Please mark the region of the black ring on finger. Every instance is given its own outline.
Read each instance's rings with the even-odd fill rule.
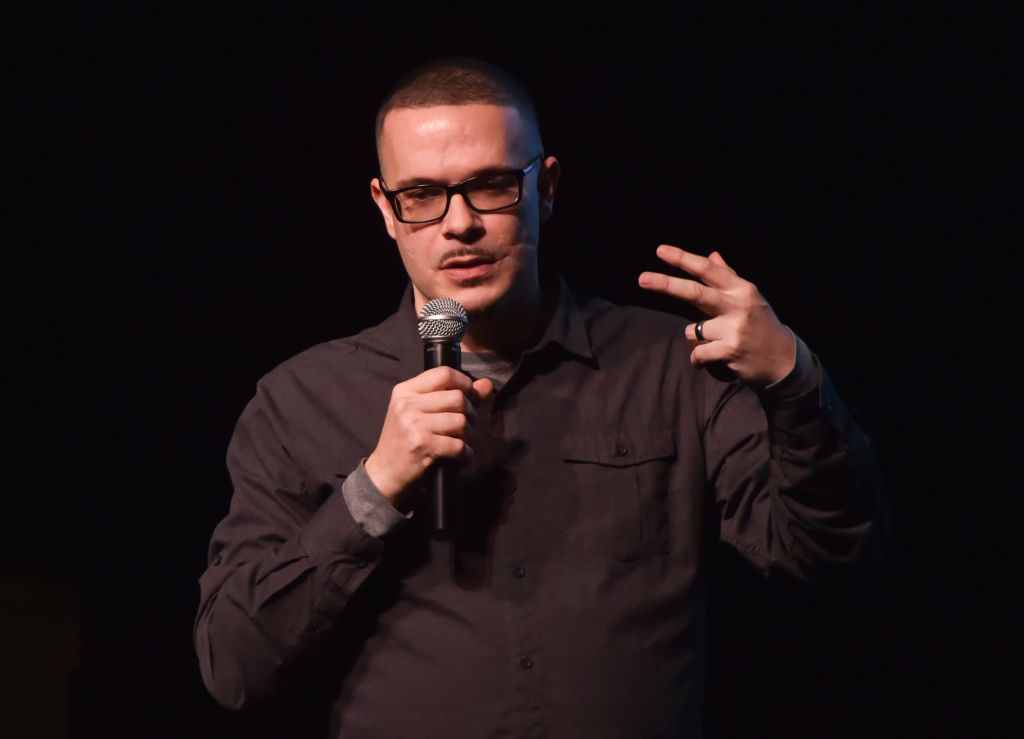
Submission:
[[[703,342],[706,340],[703,334],[703,320],[695,325],[695,332],[697,340]]]

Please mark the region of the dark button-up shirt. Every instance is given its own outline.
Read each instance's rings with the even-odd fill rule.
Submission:
[[[701,724],[706,549],[717,535],[767,574],[780,569],[802,577],[859,559],[872,546],[881,500],[871,446],[850,417],[815,358],[803,380],[790,377],[759,394],[691,367],[681,318],[573,295],[565,287],[541,341],[522,356],[512,377],[479,412],[477,452],[462,477],[452,541],[433,540],[416,514],[379,538],[355,521],[340,488],[375,447],[393,386],[422,371],[422,350],[409,293],[401,310],[375,328],[309,349],[267,374],[239,421],[227,455],[235,490],[229,513],[214,532],[194,637],[204,680],[216,699],[230,707],[301,699],[325,711],[325,735],[340,737],[698,736]]]

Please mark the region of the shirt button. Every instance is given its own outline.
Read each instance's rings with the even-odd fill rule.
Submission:
[[[618,445],[616,449],[616,454],[621,457],[628,456],[629,452],[628,448],[622,445]]]
[[[525,576],[526,572],[523,567],[516,567],[513,571],[514,576],[521,579]]]
[[[533,668],[534,662],[529,656],[525,656],[520,659],[520,664],[523,669],[528,670]]]

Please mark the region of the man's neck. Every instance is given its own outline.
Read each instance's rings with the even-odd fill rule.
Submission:
[[[547,290],[540,293],[530,302],[518,301],[509,305],[497,304],[485,310],[471,313],[469,317],[469,328],[462,342],[462,350],[472,352],[494,352],[504,356],[516,356],[536,343],[547,324],[555,299],[555,291]]]

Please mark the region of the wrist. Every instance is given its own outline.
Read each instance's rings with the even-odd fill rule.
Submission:
[[[403,488],[387,472],[387,466],[380,463],[374,451],[366,460],[364,464],[365,471],[370,480],[380,493],[394,506]]]
[[[779,349],[775,355],[772,365],[760,385],[764,389],[768,389],[780,383],[792,374],[797,365],[797,339],[789,327],[782,325],[783,336],[778,345]]]

